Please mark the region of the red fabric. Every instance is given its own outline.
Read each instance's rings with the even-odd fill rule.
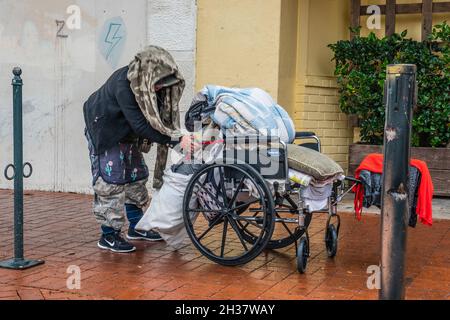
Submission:
[[[411,165],[418,169],[421,174],[420,184],[419,185],[416,212],[419,218],[420,222],[426,225],[432,225],[432,200],[434,189],[430,174],[427,166],[425,162],[417,159],[411,159]],[[361,170],[367,170],[371,172],[381,174],[383,169],[383,154],[369,154],[361,163],[359,167],[356,169],[355,176],[358,180]],[[357,219],[360,220],[363,206],[363,200],[364,190],[362,184],[358,184],[355,188],[355,193],[354,206]]]

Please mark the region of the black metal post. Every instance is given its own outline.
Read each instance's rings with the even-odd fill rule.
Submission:
[[[379,298],[383,300],[397,300],[404,299],[404,280],[405,260],[409,207],[407,186],[410,158],[410,141],[412,122],[412,111],[416,101],[416,65],[388,65],[387,70],[387,76],[385,88],[386,120],[384,138],[384,153],[382,199],[381,244],[381,288]]]
[[[25,260],[24,255],[23,228],[23,177],[27,178],[31,176],[32,172],[32,168],[30,163],[23,163],[23,133],[22,110],[22,90],[23,82],[21,78],[22,70],[17,67],[13,69],[14,77],[12,81],[13,91],[13,123],[14,145],[14,165],[9,165],[5,170],[5,175],[8,180],[14,179],[14,258],[12,259],[0,262],[0,267],[12,269],[26,269],[44,263],[42,260]],[[14,173],[13,176],[7,176],[8,168],[12,168]],[[24,176],[24,167],[29,166],[29,174]]]
[[[20,260],[24,260],[23,243],[23,146],[23,130],[22,107],[22,90],[23,82],[20,76],[22,72],[21,70],[15,68],[13,71],[14,77],[12,81],[13,91],[13,113],[14,159],[15,174],[14,185],[14,213],[15,246],[14,250],[16,259]]]

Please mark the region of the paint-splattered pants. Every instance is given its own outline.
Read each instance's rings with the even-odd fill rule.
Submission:
[[[125,204],[133,205],[141,209],[148,204],[149,200],[148,191],[146,187],[146,183],[148,179],[148,169],[146,165],[142,154],[137,143],[121,143],[100,154],[96,154],[89,133],[85,129],[85,133],[88,143],[95,196],[93,208],[94,214],[98,222],[105,227],[110,227],[116,230],[120,230],[123,226],[125,222]]]
[[[122,185],[118,185],[107,183],[100,176],[94,185],[95,198],[94,199],[94,214],[98,222],[103,226],[112,228],[116,230],[121,230],[125,222],[125,204],[129,204],[137,206],[139,208],[145,207],[149,201],[149,195],[146,186],[147,179],[142,180]]]

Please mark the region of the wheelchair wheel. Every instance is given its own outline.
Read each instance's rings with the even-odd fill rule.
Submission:
[[[262,176],[250,166],[245,164],[215,164],[206,166],[195,174],[190,180],[184,197],[183,210],[183,216],[187,232],[194,245],[205,257],[219,264],[233,266],[247,263],[260,254],[270,240],[274,227],[274,211],[273,198]],[[244,239],[241,228],[246,224],[249,231],[255,235],[255,241],[250,243]],[[248,211],[255,208],[256,212]]]
[[[305,232],[305,231],[309,226],[312,218],[312,214],[308,212],[305,217],[305,224],[303,228],[299,228],[297,224],[290,224],[279,221],[275,223],[274,231],[270,240],[267,244],[266,249],[280,249],[291,245],[298,241]],[[244,231],[242,234],[245,240],[251,243],[255,242],[256,236],[252,234],[247,230],[241,230]],[[275,219],[286,218],[291,218],[295,216],[295,215],[288,213],[278,213],[275,208]]]
[[[325,243],[327,251],[328,257],[332,258],[336,256],[338,243],[338,236],[336,228],[333,224],[329,224],[326,230],[325,239]]]
[[[298,272],[303,273],[301,274],[305,273],[309,256],[309,241],[307,236],[304,236],[300,238],[300,239],[297,250],[297,268]]]

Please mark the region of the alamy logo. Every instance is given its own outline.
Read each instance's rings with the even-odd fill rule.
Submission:
[[[369,30],[373,30],[375,29],[380,30],[381,28],[381,8],[377,5],[369,5],[367,9],[367,14],[369,14],[366,25]]]
[[[69,276],[66,281],[66,285],[69,290],[80,290],[81,288],[81,270],[79,266],[73,265],[71,265],[67,268],[66,273],[70,275]]]
[[[381,271],[380,266],[376,265],[370,265],[367,269],[366,273],[369,274],[366,284],[368,289],[370,290],[377,289],[377,290],[381,289]]]
[[[71,30],[80,30],[81,28],[81,10],[79,6],[77,5],[71,5],[66,9],[66,13],[71,15],[67,18],[66,22],[67,28]]]
[[[81,9],[79,6],[75,5],[71,5],[66,8],[66,13],[69,14],[68,18],[65,20],[55,20],[57,26],[57,30],[56,35],[59,38],[68,38],[68,34],[65,33],[65,29],[67,26],[67,29],[72,30],[80,30],[81,28]]]

